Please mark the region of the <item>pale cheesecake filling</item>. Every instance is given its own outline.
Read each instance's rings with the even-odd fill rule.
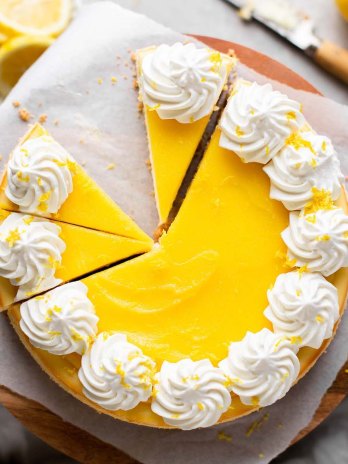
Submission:
[[[344,178],[340,168],[340,163],[331,141],[327,137],[319,135],[307,127],[307,129],[294,134],[288,138],[284,147],[272,160],[264,169],[270,178],[271,184],[270,197],[282,202],[287,209],[292,210],[298,210],[304,208],[309,201],[313,199],[313,188],[329,192],[333,200],[337,200],[341,194],[341,190]]]
[[[42,296],[36,297],[22,304],[20,308],[21,318],[20,325],[21,329],[29,339],[32,345],[56,355],[66,355],[72,353],[77,353],[81,354],[85,353],[89,346],[96,336],[98,319],[93,306],[87,295],[88,288],[81,282],[67,284],[50,291]]]
[[[243,404],[264,407],[272,404],[286,395],[297,378],[300,371],[300,363],[297,355],[298,347],[282,335],[275,334],[268,329],[264,329],[256,333],[248,332],[242,341],[230,343],[228,357],[220,362],[219,366],[230,380],[230,389],[239,396]]]
[[[269,304],[265,311],[265,316],[272,322],[274,332],[279,333],[284,335],[297,344],[299,348],[306,346],[316,349],[320,348],[324,340],[332,337],[335,325],[339,317],[339,312],[338,293],[336,287],[326,280],[321,274],[305,272],[295,271],[279,275],[273,287],[267,293]]]
[[[18,287],[17,300],[27,298],[35,293],[39,293],[60,283],[61,281],[55,278],[55,273],[62,260],[62,254],[64,253],[66,246],[59,236],[61,231],[59,226],[46,220],[38,219],[28,215],[23,215],[19,213],[11,213],[3,222],[0,226],[0,276],[9,280],[13,286]]]
[[[161,45],[153,50],[147,52],[142,61],[140,79],[140,84],[144,104],[157,113],[161,119],[174,119],[181,123],[192,123],[210,114],[220,95],[227,76],[227,67],[220,53],[206,48],[198,48],[194,43],[184,44],[176,42],[173,46]]]
[[[184,359],[175,363],[164,362],[159,373],[156,375],[156,384],[154,392],[154,398],[151,406],[153,411],[157,414],[161,416],[168,425],[175,426],[185,430],[207,427],[214,425],[229,407],[231,403],[231,397],[229,391],[226,386],[228,381],[221,369],[213,366],[210,360],[206,359],[195,362],[189,359]]]
[[[75,163],[71,157],[62,146],[57,143],[49,136],[46,135],[35,138],[26,141],[15,149],[8,163],[7,170],[7,178],[8,182],[5,193],[9,200],[19,207],[20,211],[34,214],[51,213],[57,213],[73,189],[73,175]]]
[[[86,397],[103,408],[111,411],[120,410],[129,410],[134,408],[141,402],[147,401],[152,393],[153,376],[155,369],[155,363],[148,357],[143,354],[141,349],[127,341],[127,337],[123,334],[102,332],[98,336],[94,343],[82,358],[82,363],[78,374],[83,387],[83,391]]]
[[[282,232],[282,237],[288,248],[288,256],[295,266],[300,267],[304,267],[306,271],[316,271],[321,273],[325,276],[329,276],[341,268],[348,266],[348,217],[341,208],[334,208],[332,209],[323,209],[311,214],[307,214],[295,212],[290,213],[290,226]]]
[[[261,85],[247,81],[239,80],[236,85],[221,118],[220,125],[221,131],[220,146],[234,152],[245,162],[256,162],[265,164],[273,158],[284,145],[287,138],[295,131],[302,127],[305,122],[304,117],[301,112],[301,105],[278,91],[274,91],[270,84]]]

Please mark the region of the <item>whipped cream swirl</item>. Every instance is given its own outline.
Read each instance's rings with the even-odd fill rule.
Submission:
[[[189,430],[204,427],[208,427],[214,425],[229,407],[231,403],[231,397],[226,385],[227,380],[222,371],[218,368],[214,367],[208,359],[195,362],[189,359],[184,359],[176,363],[164,362],[160,371],[156,376],[157,382],[154,392],[154,398],[151,406],[153,411],[164,419],[167,424],[185,430]]]
[[[302,273],[295,271],[279,275],[276,280],[274,287],[267,293],[269,304],[264,313],[267,318],[272,322],[274,332],[285,335],[300,347],[307,346],[317,349],[321,346],[324,340],[330,338],[333,333],[334,326],[339,317],[339,309],[337,289],[330,283],[320,273]]]
[[[62,255],[66,247],[64,242],[60,239],[59,235],[61,231],[60,227],[54,223],[18,213],[11,213],[0,226],[0,276],[10,280],[12,285],[19,287],[17,296],[17,300],[30,296],[52,287],[62,282],[54,277],[57,268],[60,264],[62,259]]]
[[[298,350],[297,346],[284,337],[276,334],[267,329],[255,333],[248,332],[242,341],[230,343],[228,357],[220,362],[219,366],[230,380],[230,389],[239,396],[243,404],[264,407],[270,405],[285,396],[297,378],[300,370],[300,363],[296,354]]]
[[[341,208],[336,208],[327,210],[319,210],[311,214],[306,214],[294,212],[290,213],[290,222],[289,227],[282,232],[282,238],[288,248],[288,258],[295,265],[299,267],[304,267],[309,271],[317,271],[321,273],[325,276],[329,276],[341,268],[348,266],[348,217]]]
[[[205,48],[198,48],[192,43],[186,44],[176,43],[171,46],[163,44],[146,54],[142,61],[140,84],[144,104],[156,111],[161,119],[175,119],[182,123],[190,123],[211,113],[219,97],[227,77],[227,68],[223,56],[218,52]]]
[[[75,163],[67,152],[56,142],[49,136],[44,135],[27,141],[15,149],[9,161],[7,168],[7,174],[8,184],[5,192],[8,199],[18,206],[20,211],[24,212],[42,214],[56,214],[73,189],[72,175],[75,167]]]
[[[152,392],[152,381],[155,367],[155,363],[148,357],[144,355],[141,349],[128,342],[126,336],[118,333],[112,334],[104,332],[99,334],[95,342],[82,358],[82,363],[78,374],[83,387],[84,395],[91,401],[108,410],[128,410],[136,407],[140,402],[147,401]]]
[[[263,170],[270,176],[271,186],[270,197],[282,202],[287,209],[292,210],[298,210],[304,207],[313,197],[313,187],[330,192],[332,199],[335,200],[340,196],[341,188],[344,178],[340,168],[340,163],[336,153],[331,142],[327,137],[319,135],[310,130],[298,132],[289,137],[286,145]]]
[[[256,162],[265,164],[274,157],[285,144],[286,139],[303,125],[305,121],[300,109],[301,107],[299,103],[290,99],[278,91],[273,91],[271,84],[261,85],[240,80],[236,85],[221,118],[220,125],[222,133],[219,141],[220,146],[234,152],[245,162]]]
[[[98,318],[95,313],[94,307],[87,295],[87,287],[81,282],[66,284],[51,291],[42,296],[36,297],[21,304],[20,309],[21,316],[20,327],[29,339],[30,343],[37,348],[44,350],[56,355],[66,355],[72,353],[84,354],[97,332],[97,328]]]

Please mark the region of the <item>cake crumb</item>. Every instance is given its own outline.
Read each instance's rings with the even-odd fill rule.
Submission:
[[[142,101],[138,101],[137,107],[139,112],[142,112],[144,107],[143,104],[143,102]]]
[[[38,119],[39,123],[44,124],[47,120],[47,114],[41,114]]]
[[[105,168],[108,170],[114,170],[116,166],[116,165],[115,163],[111,163]]]
[[[84,142],[85,144],[84,139],[80,139],[79,142],[80,144],[84,144]]]
[[[152,168],[152,165],[150,159],[148,159],[145,161],[146,167],[147,167],[150,172]]]
[[[15,108],[19,108],[20,106],[20,102],[17,100],[16,100],[12,102],[13,107]]]
[[[135,62],[136,62],[136,54],[133,50],[133,52],[131,52],[131,56],[130,56],[132,61]]]
[[[124,80],[128,80],[128,76],[126,75],[124,75],[122,76]]]
[[[134,78],[133,81],[133,89],[137,90],[139,87],[138,82],[136,78]]]
[[[237,55],[236,54],[235,50],[231,48],[229,49],[228,50],[227,55],[230,57],[236,58]]]
[[[27,122],[29,122],[31,118],[31,115],[27,109],[23,108],[21,108],[18,112],[19,117],[22,121]]]
[[[0,161],[2,161],[3,157],[4,156],[0,154]]]
[[[103,82],[103,79],[102,78],[98,78],[97,81],[97,82],[100,86]]]
[[[80,163],[82,167],[86,166],[86,161],[83,161]]]
[[[59,124],[59,120],[57,119],[55,119],[53,124],[56,126],[60,125]]]
[[[215,112],[220,110],[220,107],[217,105],[215,105],[213,109],[214,113]]]
[[[112,76],[111,79],[112,85],[115,85],[118,81],[116,77],[114,76]]]
[[[218,440],[223,441],[227,441],[225,442],[231,443],[232,441],[232,436],[228,434],[223,431],[219,431],[217,435]]]

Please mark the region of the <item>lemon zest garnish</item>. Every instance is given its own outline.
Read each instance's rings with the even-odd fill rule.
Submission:
[[[315,318],[316,321],[321,324],[321,323],[325,322],[325,320],[321,315],[317,315]]]
[[[290,135],[286,140],[286,145],[290,145],[293,146],[297,151],[301,148],[306,148],[310,150],[315,156],[317,154],[316,153],[311,143],[308,141],[302,138],[298,132],[295,132]]]
[[[236,126],[235,131],[235,135],[236,133],[237,137],[241,137],[246,133],[239,127],[241,126]]]
[[[298,267],[298,272],[300,275],[300,277],[303,273],[308,272],[308,266],[306,263],[305,265],[300,267],[299,269]]]
[[[60,336],[61,334],[61,332],[57,331],[48,331],[48,334],[54,336]]]
[[[202,411],[203,409],[204,411],[205,407],[203,403],[199,402],[197,404],[198,409]]]
[[[311,222],[309,223],[315,224],[317,220],[316,215],[314,214],[309,214],[311,215],[306,215],[305,217],[306,221]]]
[[[217,435],[218,440],[223,441],[230,442],[228,443],[232,442],[232,436],[228,434],[227,434],[223,431],[219,431]]]
[[[6,236],[6,241],[11,249],[17,241],[20,240],[21,236],[19,231],[17,227],[16,229],[9,231],[9,233],[7,237]]]
[[[30,181],[30,177],[29,175],[23,176],[23,175],[22,171],[18,171],[16,175],[17,179],[21,182],[28,182]]]
[[[327,210],[331,210],[335,207],[334,202],[331,195],[331,192],[324,189],[320,190],[313,186],[311,190],[312,192],[312,199],[305,206],[304,211],[306,215],[309,214],[314,213],[321,209]]]
[[[324,152],[326,152],[327,148],[327,144],[325,140],[324,139],[321,146],[321,150]]]
[[[155,105],[151,107],[152,106],[147,106],[147,107],[150,112],[153,111],[154,111],[160,108],[161,105],[159,103]]]
[[[298,336],[292,336],[290,339],[290,343],[294,345],[299,345],[301,344],[303,340],[302,337]]]
[[[296,118],[296,113],[294,111],[290,111],[286,113],[286,116],[289,121],[292,120],[296,120],[297,116]]]
[[[324,234],[320,236],[317,236],[316,239],[318,241],[329,241],[331,238],[329,234]]]
[[[210,54],[209,59],[212,64],[213,62],[213,64],[210,69],[214,72],[217,73],[218,73],[221,67],[222,63],[222,58],[220,53],[216,51],[212,51]]]

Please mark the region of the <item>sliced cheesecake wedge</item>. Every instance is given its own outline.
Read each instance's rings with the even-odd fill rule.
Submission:
[[[54,287],[62,283],[78,278],[116,262],[149,251],[151,247],[150,241],[140,241],[69,224],[23,214],[0,210],[0,310],[5,309],[15,301],[23,300]]]
[[[96,183],[61,145],[57,143],[41,125],[35,124],[24,137],[11,154],[8,164],[1,181],[0,190],[0,207],[6,210],[20,212],[52,219],[139,240],[152,242],[149,238],[134,222]]]
[[[218,109],[216,105],[225,86],[234,64],[234,59],[208,48],[199,48],[193,43],[185,44],[177,43],[171,46],[165,45],[143,49],[137,52],[137,69],[140,97],[143,105],[157,206],[161,223],[166,221],[185,175],[208,125],[212,113]]]

